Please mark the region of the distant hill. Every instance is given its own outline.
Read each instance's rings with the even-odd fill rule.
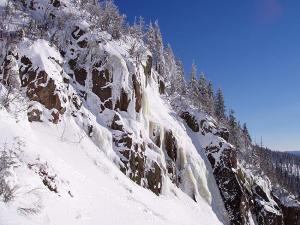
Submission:
[[[300,156],[300,150],[298,151],[289,151],[290,154],[294,154],[295,155]]]

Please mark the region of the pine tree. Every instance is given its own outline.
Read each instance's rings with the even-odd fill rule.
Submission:
[[[209,104],[208,93],[208,89],[207,82],[205,76],[206,75],[202,72],[200,75],[199,84],[198,89],[199,87],[200,101],[202,109],[206,112],[208,112]]]
[[[197,71],[197,67],[195,63],[193,61],[191,72],[191,81],[195,82],[196,81]]]
[[[214,109],[216,117],[219,121],[220,121],[224,120],[226,116],[225,115],[225,106],[223,93],[221,89],[218,89],[214,99]]]
[[[107,31],[108,33],[112,35],[112,38],[117,39],[119,39],[124,29],[124,25],[125,15],[121,15],[118,8],[114,3],[113,0],[107,0],[102,4],[103,14],[101,17],[101,28],[103,31]]]
[[[197,74],[197,67],[195,63],[193,63],[192,66],[191,71],[191,75],[190,73],[191,78],[188,84],[188,95],[191,100],[191,101],[196,107],[200,108],[201,106],[200,100],[200,96],[198,84],[196,76]]]
[[[170,81],[170,83],[172,79],[175,78],[176,74],[176,63],[175,56],[172,49],[170,44],[168,44],[164,51],[165,67],[165,81]]]
[[[145,30],[145,23],[144,18],[140,16],[137,20],[137,18],[135,18],[133,26],[129,28],[129,31],[131,35],[135,38],[139,40],[143,40],[145,33],[144,28]]]
[[[208,113],[212,116],[216,115],[215,114],[214,105],[214,95],[213,86],[211,81],[210,80],[207,87],[208,95]]]
[[[249,145],[252,141],[252,140],[248,130],[247,125],[245,122],[243,125],[242,132],[244,137],[247,142],[249,142]]]
[[[235,114],[233,110],[231,110],[229,111],[228,122],[228,127],[230,135],[229,136],[229,142],[235,146],[235,147],[239,149],[241,147],[241,143],[240,126],[238,121],[237,123],[237,120],[235,116]]]
[[[157,20],[155,23],[156,45],[156,56],[157,60],[156,65],[156,69],[160,75],[164,76],[165,74],[165,67],[164,52],[164,48],[162,36],[158,22]]]
[[[174,83],[175,91],[176,91],[180,94],[185,95],[186,93],[186,83],[184,77],[184,67],[182,61],[177,59],[176,62],[176,74],[175,78],[173,82]]]
[[[146,40],[148,47],[152,54],[153,61],[153,65],[154,65],[156,70],[160,75],[164,77],[165,75],[165,65],[164,52],[164,48],[163,41],[158,21],[156,21],[154,25],[150,22],[146,36]]]

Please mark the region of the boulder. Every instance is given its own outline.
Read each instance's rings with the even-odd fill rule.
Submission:
[[[184,119],[188,126],[195,132],[199,132],[200,129],[199,126],[198,122],[195,117],[188,112],[184,112],[179,116],[183,119]]]
[[[40,110],[36,109],[33,109],[27,113],[29,123],[30,122],[42,122],[41,118],[42,112]]]

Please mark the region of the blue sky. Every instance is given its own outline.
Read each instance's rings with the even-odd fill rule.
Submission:
[[[263,137],[265,145],[277,150],[300,150],[300,12],[300,1],[268,0],[250,0],[246,1],[236,0],[188,0],[184,1],[176,0],[153,0],[149,1],[143,0],[115,0],[121,11],[127,15],[129,21],[133,21],[134,17],[141,15],[148,21],[158,19],[164,38],[165,43],[170,43],[174,50],[175,54],[183,60],[187,73],[190,69],[190,65],[194,59],[198,67],[199,71],[203,71],[207,74],[207,78],[213,81],[215,88],[221,87],[224,92],[227,106],[234,109],[239,119],[243,122],[247,122],[253,138],[259,140]]]

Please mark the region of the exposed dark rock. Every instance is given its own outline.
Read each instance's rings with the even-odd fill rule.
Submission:
[[[165,94],[165,83],[164,82],[160,80],[159,83],[159,93],[161,94]]]
[[[300,223],[300,206],[287,206],[281,205],[281,208],[283,212],[283,215],[284,225],[299,225]]]
[[[132,139],[128,134],[124,133],[121,138],[117,141],[118,146],[122,146],[121,145],[130,149],[131,149],[131,148],[133,145],[133,141]]]
[[[48,78],[48,74],[44,71],[40,71],[37,76],[36,81],[36,83],[37,85],[44,84],[46,83]]]
[[[126,137],[122,139],[126,142],[125,146],[129,149],[125,149],[120,152],[123,155],[125,159],[121,159],[124,164],[123,168],[121,165],[121,171],[128,176],[131,180],[140,185],[141,185],[142,178],[144,178],[145,170],[145,160],[144,151],[143,147],[138,144],[134,144],[134,147],[135,148],[131,149],[132,145],[132,138],[131,141],[129,137]]]
[[[199,132],[200,128],[199,130],[199,126],[198,122],[193,115],[192,115],[188,112],[184,112],[181,114],[181,118],[185,120],[188,126],[195,132]]]
[[[133,85],[135,93],[136,102],[135,107],[136,112],[140,112],[142,105],[142,95],[141,86],[137,79],[136,75],[134,73],[132,76]]]
[[[153,61],[151,56],[148,55],[147,58],[146,66],[143,66],[145,75],[146,75],[146,82],[147,84],[148,80],[151,76],[152,65]]]
[[[200,123],[201,133],[204,135],[208,133],[212,133],[212,129],[213,129],[208,123],[206,120],[201,120]]]
[[[85,86],[85,81],[87,77],[87,71],[85,69],[81,68],[75,68],[74,71],[75,78],[77,82],[83,86]]]
[[[236,154],[235,150],[230,148],[225,149],[221,150],[218,146],[207,146],[205,150],[209,160],[212,166],[214,175],[224,202],[225,207],[229,214],[229,217],[232,225],[242,225],[247,224],[247,211],[249,208],[248,201],[243,193],[243,189],[236,178],[236,175],[232,169],[237,167]],[[213,154],[219,154],[222,150],[220,159],[217,163]]]
[[[263,200],[266,202],[270,202],[270,201],[267,196],[265,192],[263,191],[261,187],[256,185],[253,189],[254,189],[254,193],[258,196]]]
[[[162,173],[161,169],[157,163],[156,162],[152,164],[151,168],[146,174],[146,179],[148,184],[148,188],[154,193],[157,195],[158,195],[161,193],[162,183]]]
[[[31,66],[32,64],[31,60],[27,57],[26,56],[22,56],[21,59],[21,63],[27,66],[31,65],[29,66]]]
[[[31,0],[29,4],[29,9],[34,10],[36,10],[34,3],[34,2],[35,1]]]
[[[113,130],[116,130],[123,131],[123,125],[119,122],[121,122],[120,118],[116,113],[113,118],[112,122],[110,126]]]
[[[105,100],[104,106],[105,108],[112,109],[113,107],[112,100],[110,99],[106,101]]]
[[[171,181],[178,186],[180,179],[179,175],[178,177],[178,173],[177,171],[175,162],[169,159],[167,159],[166,162],[166,164],[168,175]]]
[[[60,0],[51,0],[51,4],[55,7],[60,7],[61,5]]]
[[[177,158],[177,143],[176,139],[173,135],[172,131],[171,130],[167,130],[166,132],[165,130],[165,147],[167,154],[170,158],[172,160],[175,162]]]
[[[142,153],[134,152],[132,152],[129,161],[130,168],[132,172],[129,176],[131,180],[132,180],[136,183],[140,185],[141,185],[141,181],[144,176],[145,164],[145,159]]]
[[[83,35],[85,34],[85,31],[84,31],[77,26],[76,25],[75,29],[71,34],[74,39],[77,40]]]
[[[77,95],[73,95],[72,98],[72,102],[76,109],[79,110],[80,110],[80,109],[82,106],[82,102],[78,96]]]
[[[70,80],[69,79],[64,77],[63,80],[64,83],[69,84],[70,82]]]
[[[51,120],[49,120],[55,124],[57,124],[59,121],[60,117],[59,112],[54,112],[54,110],[51,114],[51,116],[54,118]]]
[[[77,63],[78,62],[74,59],[70,59],[68,63],[68,64],[70,68],[70,69],[75,70]]]
[[[28,96],[30,100],[36,101],[40,103],[50,110],[53,109],[57,109],[60,114],[64,113],[65,109],[66,108],[62,107],[61,101],[58,94],[56,92],[55,94],[56,88],[56,86],[54,81],[51,77],[47,82],[48,77],[47,73],[44,71],[40,71],[38,75],[36,80],[29,83],[27,90],[27,96]]]
[[[84,40],[77,42],[78,46],[81,48],[87,48],[88,44],[87,40],[84,39]]]
[[[226,141],[230,140],[229,139],[229,132],[227,128],[223,127],[219,128],[216,134],[214,134],[222,138]]]
[[[144,68],[145,75],[149,77],[151,76],[152,63],[153,61],[152,62],[152,57],[148,55],[147,58],[146,66]]]
[[[89,125],[88,128],[88,136],[91,137],[93,136],[93,125]]]
[[[108,70],[100,71],[100,72],[96,69],[95,68],[92,72],[92,78],[93,84],[92,91],[100,98],[101,102],[103,102],[105,107],[111,109],[112,109],[112,102],[110,98],[112,97],[112,90],[110,86],[106,86],[110,84],[110,81],[111,83],[109,72]]]
[[[37,109],[34,109],[32,110],[27,113],[29,123],[30,122],[42,122],[41,118],[42,112]]]
[[[120,109],[122,111],[127,111],[130,101],[129,97],[128,99],[128,94],[126,93],[124,89],[121,90],[120,98],[117,100],[115,108],[118,109]]]
[[[179,184],[179,180],[180,178],[178,175],[176,167],[177,153],[178,148],[177,141],[173,134],[171,130],[166,130],[164,136],[164,145],[166,157],[166,164],[168,175],[172,182],[177,185]]]

